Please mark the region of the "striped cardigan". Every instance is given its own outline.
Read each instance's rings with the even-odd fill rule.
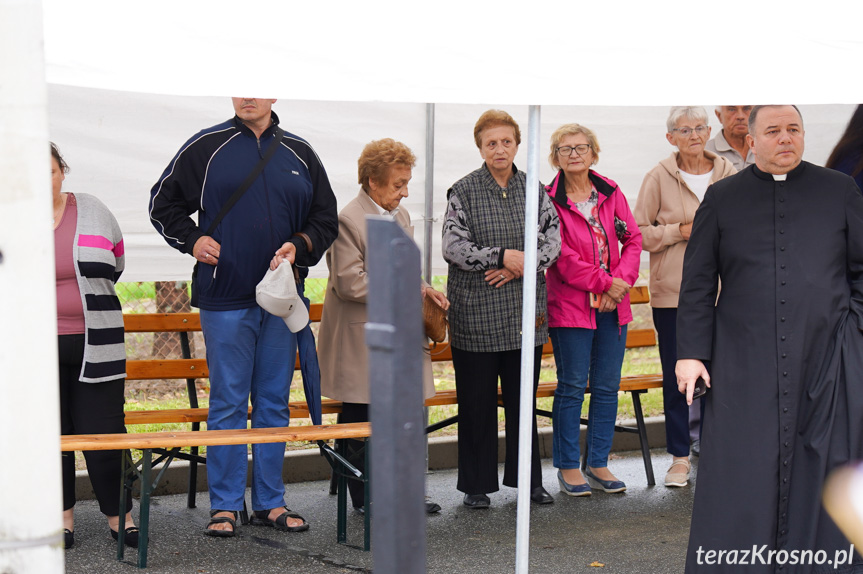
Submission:
[[[125,378],[126,356],[124,338],[124,325],[121,306],[114,287],[124,268],[124,246],[122,234],[116,219],[104,204],[91,194],[75,194],[78,215],[73,247],[76,276],[84,310],[85,342],[82,371],[79,378],[82,382],[96,383]]]

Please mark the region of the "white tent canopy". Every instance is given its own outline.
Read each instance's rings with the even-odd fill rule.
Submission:
[[[46,64],[49,83],[139,92],[184,95],[264,95],[302,100],[585,105],[665,105],[699,101],[733,101],[817,103],[858,103],[862,89],[852,64],[863,61],[863,43],[858,29],[863,9],[859,3],[824,0],[816,4],[801,1],[693,2],[685,0],[650,2],[469,2],[453,0],[417,4],[398,0],[310,2],[263,0],[248,4],[207,0],[153,0],[145,4],[104,0],[44,0]]]
[[[174,154],[193,133],[229,118],[233,112],[227,97],[167,96],[55,85],[48,86],[50,138],[58,144],[72,170],[64,183],[64,190],[92,193],[104,201],[116,216],[124,233],[128,264],[121,281],[186,280],[191,276],[192,258],[169,247],[149,222],[147,208],[150,190]],[[410,195],[402,204],[412,215],[421,249],[426,250],[422,228],[425,181],[425,105],[410,103],[280,101],[274,105],[284,128],[309,140],[323,160],[341,208],[354,198],[358,190],[356,161],[365,143],[388,136],[409,144],[419,159],[409,186]],[[633,206],[644,175],[673,149],[664,138],[668,106],[545,106],[542,114],[540,180],[549,183],[554,173],[544,158],[551,133],[561,124],[576,121],[596,131],[601,147],[599,172],[617,181]],[[435,114],[434,203],[432,214],[435,219],[431,250],[433,275],[447,274],[440,247],[441,228],[448,186],[482,164],[472,136],[473,124],[488,105],[466,104],[437,104]],[[807,133],[806,160],[822,164],[842,132],[854,107],[849,105],[811,105],[802,107]],[[527,106],[501,105],[520,123],[525,141],[528,127]],[[515,163],[523,171],[527,165],[527,147],[523,142]],[[710,104],[705,104],[714,132],[721,129]],[[311,269],[311,277],[327,277],[326,265],[321,264]]]

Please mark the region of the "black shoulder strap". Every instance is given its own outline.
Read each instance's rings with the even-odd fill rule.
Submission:
[[[285,132],[277,126],[274,133],[274,140],[269,146],[260,160],[238,188],[224,205],[216,217],[211,223],[204,235],[211,236],[222,220],[248,189],[260,175],[266,165],[273,156],[281,143]]]

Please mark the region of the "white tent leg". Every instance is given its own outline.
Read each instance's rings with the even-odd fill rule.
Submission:
[[[0,477],[0,572],[33,573],[64,572],[62,539],[59,433],[59,398],[57,366],[56,314],[49,149],[41,2],[34,0],[0,0],[0,175],[0,318],[0,418],[6,430],[0,433],[0,460],[6,461]]]
[[[533,411],[533,384],[536,304],[537,230],[538,212],[540,106],[529,106],[528,159],[526,183],[524,269],[524,283],[522,325],[519,436],[518,481],[516,545],[516,574],[527,574],[529,570],[530,508],[530,477],[531,471]]]

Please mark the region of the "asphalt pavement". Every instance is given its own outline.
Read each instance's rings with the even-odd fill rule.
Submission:
[[[669,489],[660,484],[672,457],[659,449],[652,451],[658,486],[647,487],[642,459],[638,452],[613,453],[608,467],[629,486],[626,493],[618,495],[594,491],[591,497],[575,498],[560,493],[551,459],[543,459],[544,486],[555,497],[555,504],[543,506],[532,505],[530,539],[530,573],[659,574],[683,572],[694,488]],[[235,539],[214,539],[201,534],[208,520],[207,493],[199,493],[197,508],[187,509],[185,495],[156,496],[151,507],[151,536],[148,570],[151,574],[198,573],[226,574],[249,573],[343,574],[372,571],[374,554],[336,543],[336,497],[328,494],[328,480],[288,484],[287,505],[304,516],[312,526],[304,533],[283,533],[263,526],[241,526]],[[434,574],[514,573],[516,544],[516,489],[504,487],[492,495],[490,509],[472,510],[462,506],[462,494],[455,489],[457,470],[443,470],[427,474],[428,497],[442,506],[441,513],[427,517],[427,573]],[[66,571],[71,574],[136,572],[136,551],[128,548],[124,562],[118,562],[106,522],[94,500],[84,500],[76,506],[76,546],[66,552]],[[348,537],[357,546],[362,543],[362,517],[351,512],[348,517]]]

